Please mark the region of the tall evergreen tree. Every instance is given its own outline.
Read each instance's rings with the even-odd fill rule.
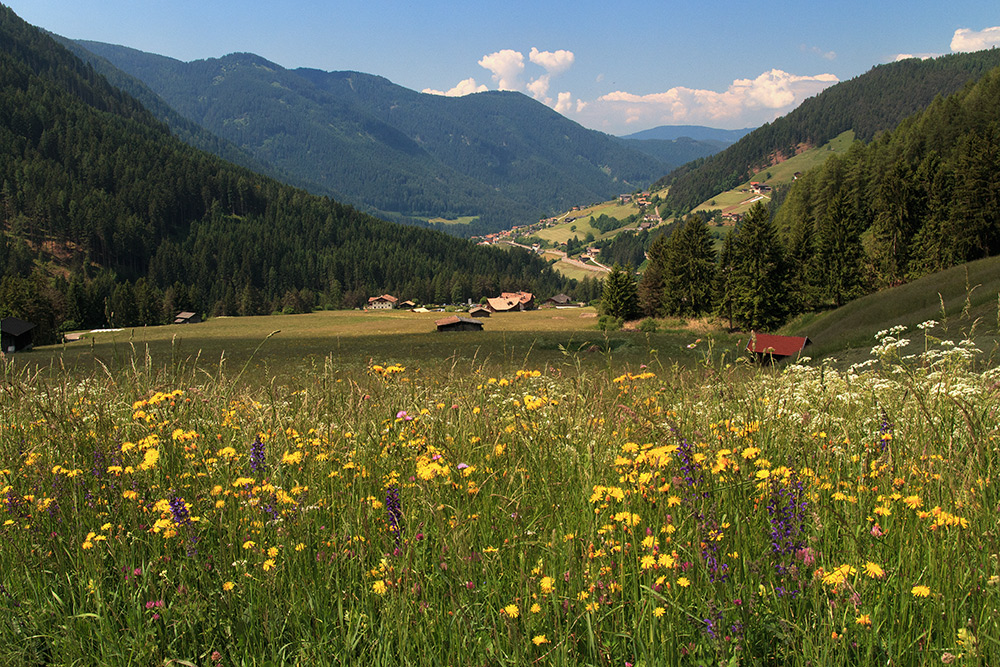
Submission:
[[[838,193],[830,203],[829,207],[819,220],[817,234],[817,252],[819,273],[822,277],[821,287],[823,295],[838,307],[864,293],[863,258],[864,254],[858,224],[842,194]]]
[[[741,225],[734,233],[733,248],[734,258],[731,276],[733,293],[733,318],[744,328],[755,330],[770,330],[780,325],[788,311],[787,274],[782,248],[766,208],[758,201],[747,213]]]
[[[712,287],[716,266],[716,255],[707,224],[701,216],[693,215],[687,219],[683,225],[675,230],[667,247],[665,276],[665,302],[668,313],[681,316],[695,316],[711,311]]]
[[[666,234],[661,234],[654,239],[647,251],[648,259],[645,270],[637,285],[639,306],[646,317],[662,317],[665,313],[665,305],[666,271],[668,240]]]
[[[636,282],[632,274],[631,265],[624,269],[616,263],[604,280],[601,309],[604,314],[624,320],[634,319],[639,314],[637,287]]]

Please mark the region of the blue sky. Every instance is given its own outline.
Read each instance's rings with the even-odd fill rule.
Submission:
[[[280,2],[203,0],[2,0],[27,22],[67,37],[119,44],[188,61],[242,51],[253,52],[283,66],[368,72],[415,90],[453,95],[500,88],[522,91],[586,126],[614,134],[625,134],[661,125],[694,124],[731,129],[756,126],[786,113],[822,89],[905,54],[919,57],[1000,46],[1000,4],[986,0],[851,0],[844,2],[775,1],[762,3],[712,1],[640,0],[555,2],[518,0],[417,2],[398,0],[284,0]]]

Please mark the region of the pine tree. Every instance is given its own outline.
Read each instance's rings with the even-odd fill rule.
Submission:
[[[696,316],[711,310],[712,286],[716,269],[716,255],[707,224],[699,215],[693,215],[680,227],[675,230],[667,247],[665,276],[665,302],[668,313],[681,316]]]
[[[741,226],[736,230],[733,242],[733,267],[731,275],[733,295],[733,317],[743,328],[754,330],[770,330],[781,324],[788,311],[787,272],[780,243],[766,208],[758,201],[747,213]]]
[[[639,314],[637,287],[636,282],[632,275],[631,266],[624,269],[616,263],[609,274],[605,277],[602,298],[602,312],[606,315],[624,320],[634,319]]]
[[[662,317],[665,313],[665,290],[666,286],[665,277],[668,241],[666,235],[660,234],[651,244],[648,250],[648,259],[645,270],[637,286],[639,307],[647,317]]]

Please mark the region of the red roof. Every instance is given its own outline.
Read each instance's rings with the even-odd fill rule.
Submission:
[[[747,350],[753,353],[777,356],[795,356],[811,341],[806,337],[799,337],[763,334],[752,333],[746,347]]]

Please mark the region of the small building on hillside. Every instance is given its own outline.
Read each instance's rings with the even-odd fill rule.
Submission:
[[[417,304],[411,300],[407,300],[399,303],[397,307],[401,309],[411,309],[415,308]]]
[[[11,353],[19,351],[30,350],[33,345],[33,337],[32,330],[36,327],[33,323],[14,317],[0,318],[0,352],[6,352]]]
[[[472,318],[479,317],[490,317],[491,313],[489,309],[485,307],[480,305],[476,305],[471,308],[468,313]]]
[[[189,311],[183,311],[178,313],[173,323],[176,324],[201,323],[202,319],[199,314]]]
[[[386,294],[369,298],[367,308],[370,309],[391,309],[395,308],[398,300],[395,296]]]
[[[483,331],[483,323],[479,320],[453,315],[442,319],[436,320],[435,323],[438,332],[461,331]]]
[[[801,337],[751,333],[746,348],[759,362],[772,362],[781,360],[785,358],[798,356],[801,352],[811,341],[808,337]]]

